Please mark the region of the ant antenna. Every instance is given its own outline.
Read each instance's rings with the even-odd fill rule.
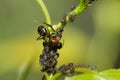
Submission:
[[[44,22],[43,24],[45,24],[51,28],[54,32],[56,32],[52,26],[51,25]]]
[[[39,40],[44,39],[42,38],[44,37],[40,36],[35,40]]]
[[[59,33],[57,34],[62,34],[60,32],[62,31],[58,32],[60,31],[54,29],[53,26],[52,26],[49,24],[44,22],[42,23],[50,27],[53,31]]]

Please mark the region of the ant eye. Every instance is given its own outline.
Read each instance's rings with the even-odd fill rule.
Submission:
[[[38,34],[42,36],[43,36],[47,35],[47,31],[45,27],[41,25],[41,26],[38,27]]]

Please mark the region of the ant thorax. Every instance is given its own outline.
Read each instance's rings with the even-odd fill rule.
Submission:
[[[60,40],[62,36],[60,34],[56,33],[55,33],[51,35],[50,36],[50,41],[51,41],[53,45],[57,45]]]

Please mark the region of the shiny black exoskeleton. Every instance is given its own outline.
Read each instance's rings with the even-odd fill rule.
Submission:
[[[44,26],[40,25],[37,30],[38,34],[40,35],[37,39],[37,40],[44,39],[44,37],[48,34],[46,28]]]
[[[38,27],[38,31],[37,29],[39,35],[43,36],[47,35],[47,31],[45,27],[41,25],[41,26]]]

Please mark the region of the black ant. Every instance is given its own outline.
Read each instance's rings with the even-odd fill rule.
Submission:
[[[47,31],[45,27],[41,25],[37,28],[39,29],[37,30],[39,35],[41,36],[37,38],[37,40],[44,39],[47,34]]]
[[[59,50],[62,46],[62,44],[63,43],[59,42],[62,36],[63,28],[60,28],[55,31],[53,27],[50,25],[46,23],[43,24],[45,24],[49,27],[55,32],[51,34],[49,33],[51,32],[48,32],[45,26],[41,25],[37,28],[39,29],[37,30],[39,35],[41,35],[36,39],[38,40],[45,39],[45,37],[48,37],[52,45],[53,44],[55,46],[57,46]]]

